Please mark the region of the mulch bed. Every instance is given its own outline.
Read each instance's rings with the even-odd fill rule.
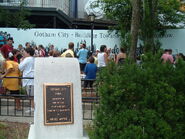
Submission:
[[[0,139],[26,139],[28,136],[29,129],[29,125],[28,123],[24,123],[10,122],[0,121]]]

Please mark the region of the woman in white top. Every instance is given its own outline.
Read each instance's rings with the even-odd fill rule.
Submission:
[[[106,54],[107,49],[106,45],[101,45],[100,50],[100,51],[97,56],[98,62],[98,67],[101,67],[99,68],[104,67],[106,66],[108,61],[108,57],[107,52]]]

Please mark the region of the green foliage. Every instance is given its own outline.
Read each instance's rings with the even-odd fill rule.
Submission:
[[[158,7],[156,7],[160,10],[157,11],[159,16],[160,13],[161,15],[162,13],[163,17],[158,18],[161,23],[163,23],[163,26],[170,28],[174,28],[176,23],[182,22],[183,23],[185,22],[184,15],[185,14],[181,12],[180,9],[181,4],[180,1],[176,0],[159,0]],[[170,22],[171,24],[168,23]]]
[[[7,128],[7,125],[4,123],[0,122],[0,139],[6,139],[6,137],[2,129]]]
[[[177,28],[176,25],[178,23],[185,23],[185,15],[184,13],[180,11],[180,5],[181,5],[180,1],[176,0],[142,0],[141,2],[140,17],[140,30],[139,37],[143,42],[144,47],[146,52],[155,51],[155,49],[159,46],[157,41],[155,37],[160,33],[160,35],[164,35],[165,34],[165,30],[169,28]],[[114,20],[118,22],[118,26],[114,28],[118,30],[119,30],[121,38],[122,44],[129,52],[130,42],[130,33],[131,27],[132,9],[131,0],[98,0],[100,4],[104,3],[103,9],[108,19]]]
[[[24,95],[28,94],[26,92],[26,88],[24,87],[20,87],[19,92],[20,94]]]
[[[179,61],[175,67],[170,64],[162,64],[160,57],[160,54],[154,56],[150,54],[143,56],[143,63],[139,67],[136,63],[132,63],[128,60],[123,66],[118,66],[113,63],[109,64],[107,68],[103,69],[99,74],[98,81],[98,90],[100,98],[100,103],[95,114],[93,138],[102,139],[106,138],[107,139],[150,139],[181,139],[185,137],[185,113],[184,109],[185,105],[185,92],[184,88],[185,84],[185,62]]]
[[[32,24],[30,24],[28,20],[25,18],[30,15],[29,11],[24,8],[25,4],[26,3],[22,2],[19,7],[18,11],[17,11],[13,13],[8,10],[3,8],[4,7],[0,7],[0,25],[6,27],[15,27],[19,29],[25,29],[23,30],[27,29],[32,28],[36,25]]]
[[[156,36],[160,35],[161,36],[165,35],[165,30],[169,28],[177,28],[177,23],[184,23],[185,21],[184,19],[185,15],[180,10],[180,2],[176,0],[144,0],[142,6],[142,21],[141,26],[140,39],[143,40],[145,49],[146,52],[155,51],[155,47],[157,46],[157,40]]]
[[[8,126],[4,123],[0,122],[0,130],[2,128],[6,128]]]
[[[130,41],[129,43],[130,38],[130,34],[131,22],[132,9],[131,2],[130,0],[98,0],[99,3],[104,5],[103,8],[103,9],[105,13],[107,18],[113,20],[114,20],[118,22],[118,25],[114,28],[113,29],[119,30],[119,33],[121,37],[122,46],[126,48],[128,48],[130,45]],[[99,5],[94,5],[97,6]]]

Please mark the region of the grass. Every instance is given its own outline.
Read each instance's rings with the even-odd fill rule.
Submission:
[[[26,139],[28,138],[29,128],[29,124],[27,123],[10,122],[1,121],[0,122],[0,139]],[[94,136],[92,134],[93,126],[92,128],[92,123],[90,122],[91,123],[87,123],[85,127],[84,125],[84,128],[89,136],[90,137]]]
[[[93,126],[92,121],[88,123],[83,127],[86,132],[88,135],[90,139],[94,137],[93,132],[94,128],[93,130]]]
[[[29,124],[27,123],[22,123],[12,122],[8,122],[0,121],[0,139],[27,139],[28,137],[29,128]]]

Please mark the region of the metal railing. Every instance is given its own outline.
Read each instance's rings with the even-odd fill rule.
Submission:
[[[19,6],[21,2],[24,2],[26,7],[34,7],[49,8],[56,8],[64,12],[65,14],[69,15],[70,9],[70,0],[21,0],[23,1],[19,0],[0,0],[0,5],[5,6]]]
[[[33,112],[31,112],[31,100],[33,100],[33,97],[25,95],[7,95],[7,94],[5,95],[1,94],[0,97],[0,116],[8,116],[25,117],[31,117],[33,116]],[[20,100],[22,108],[18,110],[16,108],[16,104],[15,100],[17,99]]]
[[[26,117],[33,117],[35,112],[31,111],[31,101],[34,98],[25,94],[16,95],[4,94],[3,95],[0,91],[0,116],[7,116]],[[83,116],[83,120],[91,120],[94,118],[93,114],[96,106],[98,105],[99,99],[99,98],[96,91],[96,85],[91,88],[84,88],[83,86],[85,79],[81,79],[82,91],[82,104]],[[16,100],[19,100],[21,104],[21,109],[17,110],[16,107]],[[28,79],[34,79],[31,77],[4,77],[7,78],[11,78]],[[92,80],[90,81],[94,81],[96,80]]]

